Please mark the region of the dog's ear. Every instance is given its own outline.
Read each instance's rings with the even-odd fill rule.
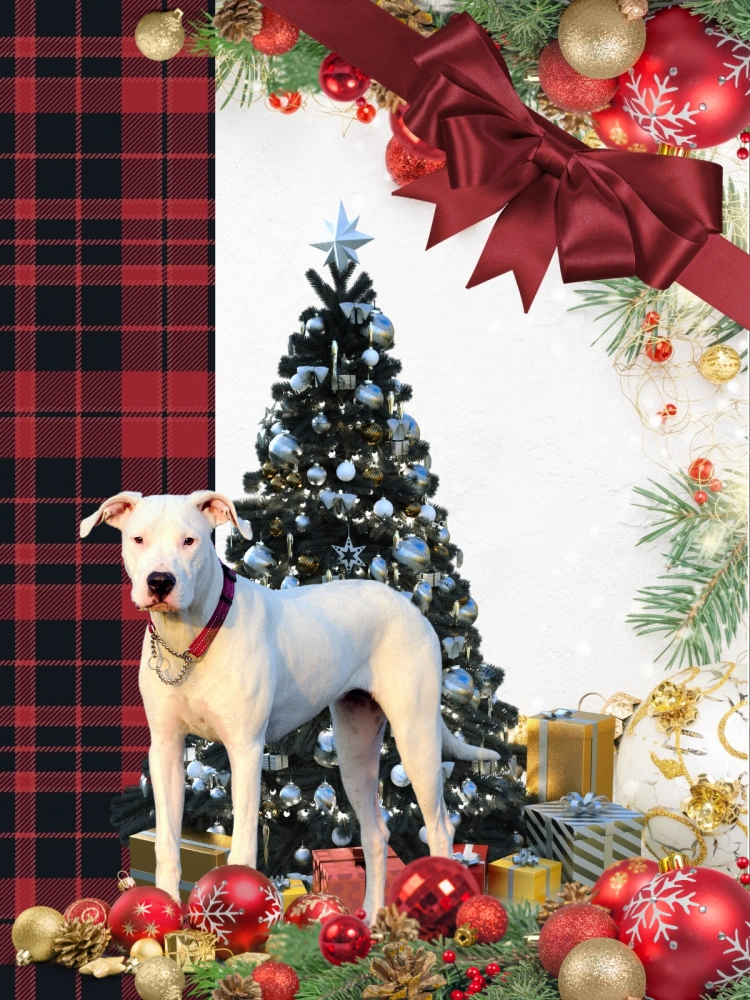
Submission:
[[[252,539],[252,530],[249,522],[238,516],[233,501],[226,495],[212,491],[206,490],[192,493],[188,498],[191,503],[195,504],[213,529],[224,523],[231,522],[246,539]]]
[[[125,521],[142,497],[142,493],[136,492],[124,491],[108,499],[101,504],[98,510],[81,521],[80,526],[80,537],[87,537],[92,529],[100,523],[105,522],[121,530]]]

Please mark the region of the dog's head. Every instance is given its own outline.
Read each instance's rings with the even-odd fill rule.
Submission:
[[[248,540],[253,536],[249,523],[238,516],[233,502],[226,495],[206,490],[183,496],[168,495],[143,497],[140,493],[122,492],[104,501],[96,511],[80,523],[80,535],[85,538],[96,525],[105,522],[121,531],[124,564],[132,583],[132,599],[138,608],[164,612],[174,612],[187,609],[193,602],[202,571],[216,555],[210,536],[213,528],[230,521]]]

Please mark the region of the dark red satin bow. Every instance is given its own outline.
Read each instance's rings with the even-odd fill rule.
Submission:
[[[416,135],[447,153],[447,166],[395,192],[399,196],[434,202],[436,209],[428,247],[501,210],[469,284],[474,285],[512,269],[527,311],[557,248],[564,282],[634,275],[658,289],[678,282],[743,326],[750,326],[750,257],[721,235],[722,191],[720,165],[698,160],[591,149],[523,105],[512,86],[504,60],[485,32],[466,14],[454,16],[446,27],[425,39],[368,0],[268,0],[266,4],[409,102],[406,123]]]

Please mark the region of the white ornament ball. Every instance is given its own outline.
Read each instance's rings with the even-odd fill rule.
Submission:
[[[392,769],[390,774],[391,780],[396,787],[408,787],[411,783],[402,764],[397,764]]]
[[[435,507],[430,504],[423,504],[420,511],[420,516],[426,520],[430,522],[434,521],[436,517],[436,512]]]
[[[618,801],[626,807],[646,814],[643,855],[657,860],[669,851],[683,852],[697,864],[736,875],[735,859],[747,854],[747,838],[740,825],[747,825],[748,815],[741,785],[746,780],[749,733],[748,688],[747,673],[726,662],[702,668],[693,667],[667,676],[647,697],[630,721],[622,737],[617,758]]]
[[[352,834],[350,830],[338,826],[333,829],[331,836],[332,841],[336,847],[346,847],[352,842]]]
[[[296,863],[302,865],[306,865],[310,863],[311,859],[311,851],[303,845],[296,849],[293,856]]]
[[[422,826],[419,831],[419,838],[423,843],[427,844],[427,831],[426,826]]]
[[[374,367],[379,362],[379,353],[373,348],[367,348],[362,355],[362,361],[370,368]]]
[[[304,375],[297,373],[290,378],[290,387],[296,391],[300,391],[306,388],[308,384],[307,380]]]
[[[346,482],[350,481],[356,476],[356,469],[354,463],[348,460],[346,460],[337,465],[336,474],[339,480]]]
[[[384,497],[382,497],[373,505],[373,511],[378,517],[383,518],[390,517],[393,513],[394,508],[392,503]]]
[[[280,589],[290,589],[298,587],[301,583],[297,577],[291,575],[287,575],[281,582]]]

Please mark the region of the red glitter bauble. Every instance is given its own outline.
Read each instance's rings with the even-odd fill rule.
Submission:
[[[582,903],[567,905],[558,910],[549,917],[542,927],[538,944],[538,954],[539,960],[546,971],[556,977],[568,953],[577,945],[592,938],[617,938],[617,927],[611,917],[602,909],[594,905]]]
[[[191,928],[217,935],[217,948],[224,948],[236,954],[246,951],[260,951],[268,938],[271,928],[282,916],[282,903],[280,895],[271,881],[259,871],[245,865],[226,865],[212,870],[198,880],[190,893],[188,904],[188,918]]]
[[[303,927],[313,923],[321,923],[332,916],[351,913],[339,898],[334,895],[317,892],[312,892],[295,898],[288,906],[284,915],[284,921]]]
[[[319,81],[323,92],[333,100],[347,103],[354,101],[368,90],[371,81],[368,76],[343,57],[335,53],[329,53],[321,64],[319,71]]]
[[[672,343],[667,338],[654,338],[647,341],[644,349],[646,354],[649,359],[657,363],[663,363],[667,361],[671,358],[673,351]]]
[[[138,886],[122,892],[111,908],[108,917],[108,926],[116,943],[128,952],[136,941],[150,937],[162,944],[165,933],[179,930],[182,922],[180,905],[171,898],[167,892],[152,886]]]
[[[688,476],[696,481],[701,483],[709,481],[713,476],[714,470],[714,466],[712,462],[705,458],[698,458],[691,463],[688,469]]]
[[[707,22],[694,16],[685,8],[675,6],[655,13],[646,23],[647,35],[644,51],[634,66],[620,77],[620,90],[626,112],[657,142],[679,147],[702,148],[718,145],[735,137],[750,119],[750,97],[748,93],[750,81],[750,45],[731,36],[714,22]]]
[[[658,145],[651,135],[638,126],[624,109],[621,91],[617,90],[606,106],[592,113],[596,133],[608,148],[630,152],[647,153],[658,153]]]
[[[445,153],[436,147],[432,146],[414,134],[407,126],[404,121],[404,116],[409,108],[409,104],[403,103],[389,115],[390,126],[393,134],[401,145],[410,152],[428,159],[445,160]]]
[[[386,147],[385,160],[386,167],[391,178],[397,185],[402,186],[444,167],[446,161],[425,158],[411,152],[401,145],[394,135],[389,141]]]
[[[501,940],[507,931],[508,923],[508,914],[501,902],[489,895],[477,895],[465,901],[459,908],[456,914],[456,923],[457,927],[468,925],[477,932],[477,941],[482,944],[493,943]]]
[[[692,867],[668,871],[658,875],[641,889],[626,906],[620,926],[620,940],[631,947],[645,967],[648,996],[654,1000],[674,1000],[678,997],[698,998],[750,971],[750,894],[730,876],[718,870]]]
[[[574,69],[563,57],[558,41],[554,40],[543,49],[539,57],[538,70],[540,86],[548,98],[558,107],[565,111],[582,113],[589,112],[602,108],[610,101],[617,88],[617,78],[597,79],[586,77]]]
[[[366,923],[360,918],[351,914],[344,914],[328,918],[322,925],[319,936],[319,946],[322,954],[331,964],[339,966],[366,957],[370,950],[372,943],[370,931]]]
[[[429,940],[440,935],[450,938],[457,927],[456,916],[459,908],[467,899],[476,896],[476,883],[465,867],[452,859],[432,856],[419,858],[410,863],[398,874],[391,887],[388,899],[388,904],[395,904],[399,910],[417,921],[420,927],[420,938]]]
[[[640,857],[631,857],[617,862],[607,868],[592,887],[594,893],[593,902],[608,909],[614,922],[619,925],[624,907],[638,890],[658,873],[658,865],[655,861]]]
[[[290,51],[296,44],[299,38],[299,29],[295,27],[285,19],[267,7],[262,7],[262,23],[260,31],[253,36],[252,43],[255,48],[266,55],[279,55]]]
[[[110,910],[109,904],[97,898],[83,898],[75,901],[66,908],[63,915],[65,920],[89,921],[95,924],[106,924]]]
[[[252,974],[252,980],[261,987],[262,995],[262,1000],[294,1000],[300,985],[299,977],[293,968],[280,961],[270,960],[257,965]]]

